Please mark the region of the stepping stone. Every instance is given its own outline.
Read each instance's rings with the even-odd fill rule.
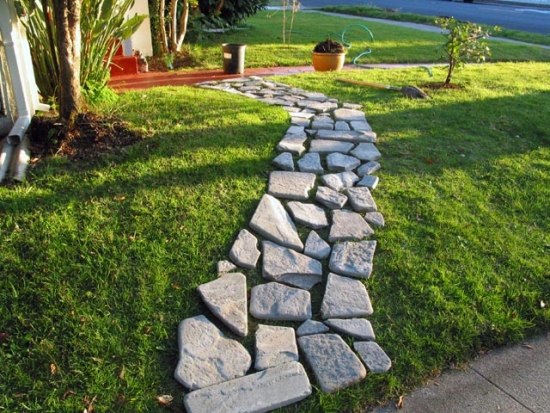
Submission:
[[[291,362],[253,374],[213,386],[189,393],[184,398],[185,409],[187,413],[236,413],[257,413],[271,411],[300,401],[308,397],[312,392],[311,384],[303,367],[299,362]]]
[[[303,112],[295,112],[297,113],[292,113],[292,118],[297,118],[310,119],[314,117],[315,115],[311,113]]]
[[[355,342],[353,346],[371,373],[383,373],[388,371],[392,366],[391,360],[380,346],[376,343],[372,341],[366,342]]]
[[[296,223],[315,229],[323,228],[329,225],[329,223],[324,209],[316,205],[303,203],[295,201],[288,202],[287,206]]]
[[[332,213],[332,224],[329,236],[329,241],[333,243],[341,241],[361,240],[375,233],[362,216],[358,213],[347,210],[334,210]]]
[[[292,155],[290,152],[283,152],[275,158],[273,159],[272,163],[277,167],[285,171],[294,171],[294,163]]]
[[[269,241],[263,241],[263,277],[268,280],[276,281],[309,290],[316,284],[322,281],[322,264],[318,261],[288,248],[282,247]]]
[[[226,273],[229,273],[233,271],[237,268],[235,264],[227,260],[221,260],[217,262],[217,271],[218,275],[222,275]]]
[[[296,335],[299,337],[307,335],[320,334],[328,332],[329,330],[328,326],[321,322],[312,320],[307,320],[303,323],[302,323],[296,331]]]
[[[250,269],[254,269],[260,256],[260,252],[257,247],[257,238],[247,230],[244,229],[239,232],[238,236],[229,253],[229,256],[232,261],[239,266]]]
[[[274,196],[281,198],[299,200],[307,200],[309,197],[309,193],[314,187],[316,178],[315,174],[300,172],[274,171],[269,175],[268,193]]]
[[[364,121],[351,121],[350,124],[352,129],[358,131],[372,131],[372,129],[368,122]]]
[[[342,121],[346,121],[350,122],[355,121],[366,121],[365,114],[361,110],[352,109],[340,108],[333,112],[334,117],[337,121],[341,120]]]
[[[355,157],[364,161],[375,161],[381,158],[381,154],[373,143],[361,143],[355,148],[351,152]]]
[[[328,118],[323,118],[321,119],[314,119],[311,124],[311,128],[314,129],[321,130],[333,130],[334,128],[334,122],[332,119]]]
[[[328,100],[328,97],[325,95],[321,93],[317,92],[304,92],[302,95],[307,99],[311,100],[320,101],[324,101]]]
[[[329,262],[329,268],[336,273],[358,278],[368,278],[372,271],[372,263],[377,241],[367,241],[355,242],[349,241],[334,245]]]
[[[366,372],[365,368],[359,359],[351,349],[338,334],[318,334],[303,336],[298,338],[298,344],[311,368],[322,391],[328,393],[343,389],[360,381],[366,376]]]
[[[379,178],[377,176],[369,175],[365,175],[357,184],[357,186],[363,186],[369,188],[370,190],[374,190],[377,186],[379,182]]]
[[[342,142],[331,140],[312,139],[310,146],[310,152],[327,153],[339,152],[346,154],[355,146],[351,143],[347,142]]]
[[[339,193],[330,188],[320,186],[317,190],[315,200],[322,204],[331,209],[337,209],[342,208],[346,204],[347,200],[347,196]]]
[[[263,325],[259,325],[255,335],[256,341],[256,349],[255,370],[263,370],[283,364],[299,360],[298,351],[294,329],[290,327],[284,327]]]
[[[342,107],[348,109],[353,109],[360,110],[362,107],[362,105],[353,103],[344,103],[343,102]]]
[[[301,108],[293,106],[283,106],[282,109],[283,109],[289,113],[293,115],[295,114],[293,113],[300,113],[301,109]]]
[[[245,375],[251,364],[251,358],[248,352],[238,341],[226,338],[218,328],[203,315],[185,319],[179,324],[178,331],[179,361],[174,374],[175,379],[189,389],[194,390],[213,385]]]
[[[350,126],[347,122],[341,121],[337,121],[334,126],[334,129],[338,131],[348,131],[350,130]]]
[[[263,284],[256,286],[251,289],[250,307],[250,312],[256,319],[278,321],[304,321],[311,318],[312,314],[311,309],[311,297],[309,292],[302,289],[289,287],[272,281],[271,283]]]
[[[329,170],[334,171],[350,171],[356,168],[362,164],[357,158],[339,153],[332,153],[327,156],[327,166]]]
[[[361,340],[374,341],[375,337],[370,321],[363,318],[356,318],[352,319],[329,319],[325,320],[326,325],[327,325],[338,333],[353,337]]]
[[[267,239],[275,242],[279,244],[299,251],[303,251],[303,244],[298,235],[295,225],[279,200],[266,193],[262,198],[250,222],[250,227],[259,234]]]
[[[323,174],[324,170],[321,164],[319,153],[306,153],[298,162],[298,167],[301,172],[307,172],[317,174]]]
[[[373,313],[372,305],[366,288],[361,281],[337,275],[333,273],[329,273],[325,292],[321,306],[321,312],[323,319],[334,318],[350,318],[367,316]]]
[[[291,119],[291,124],[296,126],[300,126],[305,128],[310,126],[310,120],[304,118],[300,118],[292,116]]]
[[[293,126],[295,125],[288,127],[286,134],[289,135],[302,135],[302,137],[305,133],[305,128],[300,126]]]
[[[332,174],[323,175],[321,178],[322,182],[327,186],[339,192],[346,188],[351,187],[358,181],[359,181],[359,177],[355,173],[350,171],[343,172]]]
[[[213,281],[199,286],[198,291],[201,297],[210,311],[228,327],[233,332],[243,337],[248,334],[247,295],[246,277],[240,273],[231,273],[223,276]]]
[[[355,131],[335,130],[319,130],[316,136],[316,139],[325,140],[330,140],[346,142],[350,143],[369,142],[373,142],[373,138],[372,133],[368,133]]]
[[[369,212],[365,214],[365,220],[370,224],[375,227],[384,227],[385,223],[385,222],[384,218],[382,214],[378,212]]]
[[[282,152],[287,151],[300,156],[304,153],[306,149],[304,145],[307,140],[307,136],[295,135],[287,135],[277,144],[277,150]]]
[[[326,102],[320,102],[308,103],[307,108],[311,110],[313,110],[318,113],[327,112],[332,110],[338,107],[338,104],[328,101]]]
[[[371,194],[369,189],[366,187],[356,187],[354,188],[349,188],[345,191],[350,201],[352,207],[355,211],[362,212],[372,212],[377,210],[376,204]]]
[[[370,161],[365,164],[361,165],[357,170],[357,175],[361,176],[370,175],[371,175],[380,169],[380,165],[378,162],[374,161]]]
[[[305,245],[304,253],[307,255],[321,260],[324,259],[330,255],[331,249],[330,245],[323,240],[315,231],[311,231],[308,236]]]

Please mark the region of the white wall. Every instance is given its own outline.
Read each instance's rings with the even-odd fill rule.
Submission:
[[[146,18],[136,32],[131,37],[128,42],[124,42],[124,49],[125,55],[131,55],[131,51],[132,49],[141,51],[145,56],[151,56],[153,55],[151,31],[150,26],[149,9],[147,0],[135,0],[134,6],[129,11],[127,15],[128,18],[134,16],[135,14],[146,15]]]

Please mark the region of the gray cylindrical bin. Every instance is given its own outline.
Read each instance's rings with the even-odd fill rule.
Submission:
[[[245,51],[246,45],[242,44],[222,44],[223,61],[223,65],[224,73],[229,74],[243,74],[244,72]]]

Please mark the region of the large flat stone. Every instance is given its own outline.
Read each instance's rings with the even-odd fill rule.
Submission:
[[[365,241],[355,242],[349,241],[334,245],[329,262],[329,268],[336,273],[358,278],[368,278],[372,271],[372,263],[376,246],[376,241]]]
[[[311,394],[312,390],[308,377],[302,365],[297,362],[291,362],[263,371],[187,394],[184,398],[184,403],[187,413],[259,413],[271,411],[303,400]]]
[[[316,140],[330,140],[353,143],[369,143],[376,142],[377,137],[375,133],[371,131],[367,131],[325,130],[319,130],[316,136]]]
[[[325,324],[331,328],[338,333],[362,340],[374,341],[375,337],[371,322],[363,318],[355,318],[353,319],[329,319],[325,320]]]
[[[313,153],[306,153],[302,158],[298,160],[298,167],[301,172],[305,172],[317,174],[323,174],[324,170],[321,164],[319,153],[311,152]]]
[[[282,140],[278,143],[277,148],[280,151],[286,151],[294,154],[301,155],[305,152],[306,149],[304,145],[307,140],[307,136],[297,135],[285,135]]]
[[[309,290],[316,284],[322,281],[322,266],[320,262],[306,255],[301,254],[291,249],[283,247],[269,241],[263,241],[263,277],[268,280],[276,281]]]
[[[288,135],[305,135],[305,128],[302,126],[297,126],[293,125],[289,127],[286,133]]]
[[[295,201],[290,201],[287,205],[296,223],[304,225],[310,228],[317,229],[323,228],[329,225],[329,223],[324,209],[316,205],[303,203]]]
[[[281,198],[297,200],[307,200],[309,197],[309,192],[314,188],[316,175],[311,173],[280,171],[274,171],[270,173],[268,188],[268,193],[276,197]]]
[[[275,282],[254,286],[251,291],[250,306],[250,313],[256,318],[261,320],[284,321],[304,321],[311,318],[312,314],[311,309],[311,298],[310,293],[302,289],[289,287]]]
[[[260,252],[257,247],[257,238],[244,228],[239,233],[229,253],[230,259],[236,264],[244,268],[254,269],[260,256]]]
[[[317,190],[315,200],[330,209],[335,209],[342,208],[346,203],[348,197],[328,187],[324,187],[320,186]]]
[[[321,314],[324,319],[335,318],[350,318],[367,316],[372,314],[373,310],[369,295],[364,285],[360,280],[356,280],[338,275],[333,273],[329,273],[326,288],[321,307]]]
[[[273,159],[272,163],[280,169],[286,171],[294,171],[295,167],[294,168],[294,163],[292,155],[290,152],[283,152]]]
[[[360,381],[366,376],[366,372],[365,368],[359,359],[339,335],[333,334],[319,334],[315,335],[307,335],[298,338],[299,346],[312,370],[322,391],[327,392],[334,392],[352,385]]]
[[[375,233],[372,229],[361,215],[355,212],[347,210],[332,210],[332,225],[330,230],[329,239],[330,242],[334,242],[356,240],[361,240]]]
[[[256,341],[256,347],[255,370],[263,370],[293,361],[297,361],[299,359],[295,333],[294,329],[290,327],[270,326],[266,325],[259,325],[255,335]]]
[[[310,152],[324,153],[328,153],[339,152],[345,154],[349,153],[355,145],[353,143],[334,141],[336,140],[330,140],[312,139],[310,146]]]
[[[361,342],[354,342],[355,349],[371,373],[383,373],[388,371],[392,366],[391,360],[379,345],[373,341]]]
[[[331,249],[330,245],[321,238],[315,231],[311,231],[308,236],[305,245],[304,253],[307,255],[317,259],[324,259],[330,255]]]
[[[357,170],[357,174],[360,176],[370,175],[374,173],[380,169],[381,167],[380,163],[379,163],[375,161],[370,161],[360,166]]]
[[[299,237],[294,223],[279,200],[269,194],[265,194],[262,198],[250,222],[250,227],[259,234],[267,239],[275,242],[281,245],[301,251],[303,250],[303,244]]]
[[[368,188],[370,189],[368,190],[373,190],[377,187],[379,182],[379,178],[377,176],[371,175],[364,175],[362,179],[357,183],[357,186],[364,186]]]
[[[354,149],[350,152],[356,157],[364,161],[375,161],[381,158],[381,154],[373,143],[361,143]]]
[[[336,120],[346,121],[350,122],[355,121],[366,121],[365,113],[359,110],[353,109],[340,108],[334,111],[333,113]]]
[[[343,172],[324,175],[321,178],[322,182],[327,186],[339,192],[345,189],[353,186],[360,179],[354,172],[350,171],[345,171]]]
[[[367,212],[364,217],[367,222],[371,225],[375,227],[384,227],[385,223],[384,216],[379,212]]]
[[[199,294],[211,312],[235,333],[243,337],[247,335],[248,331],[247,300],[247,294],[246,277],[240,273],[230,273],[208,283],[200,285],[198,288]]]
[[[350,122],[352,130],[361,131],[372,131],[372,129],[370,125],[367,121],[352,121]]]
[[[332,153],[327,156],[327,166],[329,170],[338,172],[345,171],[350,171],[356,168],[361,165],[361,162],[355,157],[339,153]]]
[[[367,187],[356,187],[354,188],[348,188],[345,192],[349,199],[351,205],[354,210],[358,212],[372,212],[378,210],[375,202],[370,191]]]
[[[320,334],[328,332],[329,328],[323,322],[311,320],[307,320],[303,323],[302,323],[296,331],[296,335],[299,337],[307,335]]]
[[[235,264],[230,261],[226,260],[221,260],[217,262],[217,271],[218,275],[222,275],[233,271],[237,268]]]
[[[179,361],[174,374],[175,379],[189,389],[194,390],[213,385],[245,375],[251,364],[251,357],[245,348],[237,341],[226,338],[220,330],[203,315],[185,319],[180,324],[178,328]]]

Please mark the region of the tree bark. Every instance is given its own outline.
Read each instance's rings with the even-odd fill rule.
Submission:
[[[61,118],[66,122],[69,127],[73,126],[75,119],[81,108],[80,71],[81,34],[80,29],[81,0],[58,0],[53,2],[57,30],[56,36],[59,58],[59,63],[60,75],[58,92],[59,110]]]
[[[168,40],[166,31],[165,20],[165,0],[160,0],[159,3],[159,27],[160,31],[162,52],[163,54],[168,53]]]
[[[176,51],[180,51],[185,37],[186,36],[189,16],[189,0],[183,0],[183,6],[182,13],[179,20],[179,30],[177,42],[176,47]]]
[[[171,0],[170,7],[170,51],[174,54],[177,50],[177,41],[178,27],[177,8],[178,0]]]

